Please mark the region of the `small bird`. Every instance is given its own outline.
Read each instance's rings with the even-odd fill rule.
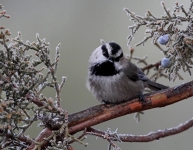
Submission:
[[[91,91],[93,95],[99,102],[103,102],[107,104],[117,104],[128,101],[137,96],[143,96],[143,92],[145,87],[147,87],[155,91],[164,89],[168,88],[168,87],[158,83],[152,81],[144,74],[142,70],[125,58],[121,47],[117,43],[113,42],[109,42],[102,45],[95,49],[91,55],[89,61],[88,75],[87,82],[87,88]]]

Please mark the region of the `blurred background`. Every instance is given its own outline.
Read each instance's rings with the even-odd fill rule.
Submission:
[[[4,0],[0,0],[8,14],[12,17],[9,19],[1,18],[1,23],[12,32],[11,38],[17,36],[18,31],[21,31],[23,40],[35,41],[35,34],[39,32],[40,38],[44,38],[51,43],[51,57],[54,61],[55,49],[58,43],[61,43],[60,54],[60,62],[57,75],[60,82],[63,75],[68,77],[62,94],[62,106],[70,113],[74,113],[95,105],[98,105],[99,103],[86,88],[85,84],[87,75],[88,61],[90,55],[93,50],[100,45],[100,39],[104,39],[106,42],[113,41],[119,43],[124,50],[124,53],[129,53],[126,39],[130,32],[127,27],[132,23],[123,8],[128,8],[137,15],[144,15],[148,9],[156,16],[159,17],[165,12],[161,5],[160,0],[148,0],[144,1],[138,0],[123,0],[119,1],[113,0],[94,1],[86,0],[59,0],[55,1],[51,0],[41,1],[34,0],[34,1],[19,0],[15,1]],[[192,104],[192,98],[188,99],[164,108],[158,108],[145,111],[145,115],[141,116],[141,120],[138,124],[133,118],[134,114],[127,115],[101,124],[95,126],[95,128],[106,131],[108,127],[114,131],[118,127],[118,133],[132,134],[136,135],[147,134],[152,131],[155,131],[176,126],[191,118],[193,113]],[[174,150],[179,149],[188,150],[192,149],[193,143],[193,129],[191,128],[185,132],[156,141],[145,143],[115,143],[123,150],[161,150],[165,149],[170,150]],[[163,55],[149,40],[144,46],[136,47],[134,55],[141,57],[148,54],[148,62],[153,63],[162,59]],[[87,148],[78,143],[72,145],[77,150],[106,150],[108,145],[107,141],[90,135],[84,142],[89,143]],[[187,74],[182,74],[185,80],[170,82],[166,79],[162,78],[156,81],[171,87],[184,83],[193,79]],[[144,27],[136,34],[135,39],[130,45],[133,46],[144,38]],[[28,133],[32,137],[36,137],[41,129],[36,129],[37,125],[33,125]],[[45,97],[55,97],[54,90],[48,88],[44,91]],[[174,6],[175,0],[165,1],[166,6],[172,10]],[[189,9],[190,1],[179,0],[179,4],[184,4],[185,8]]]

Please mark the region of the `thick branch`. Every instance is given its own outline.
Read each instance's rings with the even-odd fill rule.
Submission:
[[[94,106],[80,112],[75,113],[69,115],[69,134],[73,134],[80,131],[100,123],[119,117],[124,115],[129,114],[136,112],[143,111],[148,109],[152,109],[158,107],[163,107],[177,102],[187,98],[193,96],[193,81],[192,81],[185,84],[172,88],[171,88],[153,93],[150,94],[145,96],[146,103],[143,105],[140,103],[138,99],[135,99],[131,101],[117,105],[114,106],[110,105],[106,106],[101,104],[101,105]],[[39,135],[36,139],[37,142],[42,142],[44,138],[45,138],[51,135],[47,134],[46,133],[46,137],[40,137],[45,134],[39,134]],[[60,127],[57,126],[51,126],[52,129],[56,129]]]
[[[50,135],[54,134],[53,133],[50,129],[46,128],[45,129],[44,128],[35,140],[37,142],[41,143],[41,147],[43,148],[46,144],[46,143],[50,141],[44,140],[50,136]],[[31,150],[34,149],[35,145],[35,143],[32,143],[27,149],[27,150]],[[42,142],[43,141],[45,142]]]
[[[117,105],[113,106],[110,105],[108,109],[105,105],[100,105],[92,107],[80,112],[69,115],[69,133],[75,133],[85,129],[85,128],[104,122],[124,115],[146,110],[158,107],[163,107],[177,102],[187,98],[193,96],[193,81],[190,82],[173,88],[172,88],[165,90],[159,91],[150,95],[145,96],[146,103],[143,105],[140,103],[138,99],[135,99],[131,101]]]

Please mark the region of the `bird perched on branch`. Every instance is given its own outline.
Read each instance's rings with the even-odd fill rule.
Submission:
[[[89,90],[98,101],[106,103],[115,104],[121,103],[130,100],[138,95],[143,97],[143,92],[145,87],[147,87],[154,91],[168,88],[168,87],[158,83],[151,81],[143,72],[143,71],[134,64],[128,61],[124,56],[123,52],[121,48],[118,44],[114,42],[109,42],[111,43],[106,43],[100,46],[94,50],[90,57],[89,61],[89,65],[87,82],[87,86]]]

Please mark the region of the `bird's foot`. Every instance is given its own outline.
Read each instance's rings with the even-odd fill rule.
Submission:
[[[138,96],[139,100],[139,102],[143,103],[141,104],[144,105],[145,105],[147,101],[145,99],[143,92],[140,92]]]

